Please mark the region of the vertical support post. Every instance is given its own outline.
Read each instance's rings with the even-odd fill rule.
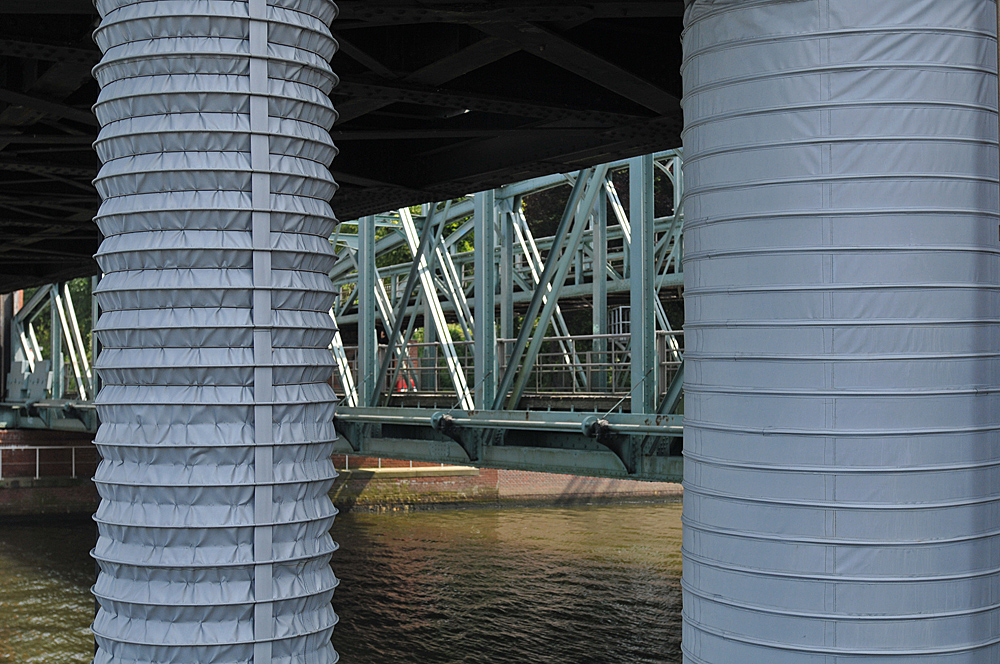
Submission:
[[[521,198],[517,197],[507,202],[500,217],[500,242],[501,246],[500,259],[500,337],[506,341],[502,345],[498,345],[497,372],[501,371],[501,366],[505,366],[510,348],[510,341],[514,334],[514,306],[513,302],[514,288],[514,249],[515,239],[514,220],[515,210],[519,210],[521,205]]]
[[[474,325],[475,329],[474,344],[474,397],[476,409],[482,410],[491,408],[495,399],[497,382],[496,371],[495,279],[496,271],[495,241],[496,213],[495,191],[490,190],[475,194],[474,214],[475,272],[474,294],[475,300]]]
[[[12,323],[14,314],[13,310],[14,298],[13,294],[0,295],[0,401],[8,399],[7,378],[12,366],[12,358],[15,346],[14,347],[13,327]]]
[[[86,389],[90,394],[90,399],[95,396],[92,391],[92,373],[90,361],[87,359],[86,349],[68,282],[63,284],[63,299],[65,306],[69,327],[72,333],[72,337],[70,343],[71,349],[75,344],[79,357],[80,367],[82,371],[82,375],[86,382]]]
[[[57,306],[58,286],[54,284],[49,286],[50,312],[51,369],[52,383],[50,396],[54,399],[61,399],[63,395],[63,380],[62,325]]]
[[[375,293],[376,289],[375,250],[375,216],[366,216],[358,220],[358,304],[359,310],[358,333],[358,380],[359,404],[370,404],[377,390],[376,374],[378,367],[377,338],[375,327],[376,310]]]
[[[77,448],[75,446],[71,448],[71,476],[74,480],[76,477],[76,452]]]
[[[593,292],[593,323],[592,334],[597,335],[608,335],[608,318],[607,249],[608,196],[606,188],[602,188],[599,192],[595,212],[591,219],[593,258],[592,270]],[[604,366],[607,362],[608,339],[600,338],[593,342],[594,361],[598,366],[591,379],[594,390],[603,391],[607,386],[607,371]]]
[[[581,245],[577,250],[575,257],[574,268],[574,284],[579,285],[583,283],[583,276],[584,254],[583,245]]]
[[[438,357],[436,328],[433,322],[433,314],[430,303],[424,297],[423,310],[423,324],[424,336],[423,341],[425,345],[422,351],[425,357],[422,363],[425,369],[422,381],[422,391],[439,392],[437,366]]]
[[[329,280],[315,280],[333,269],[335,217],[327,202],[337,188],[326,167],[337,150],[319,135],[337,116],[326,95],[334,76],[324,61],[336,48],[326,27],[337,11],[329,0],[250,0],[189,6],[164,0],[94,0],[103,19],[95,37],[105,54],[97,117],[120,138],[118,155],[100,154],[107,164],[94,183],[104,199],[96,221],[108,236],[96,257],[106,274],[98,293],[104,313],[99,332],[108,344],[98,445],[164,479],[155,486],[119,463],[101,467],[102,507],[96,519],[101,534],[93,555],[102,569],[94,590],[100,606],[94,622],[98,662],[163,660],[332,663],[338,659],[329,640],[337,617],[329,604],[333,589],[328,557],[336,547],[328,534],[336,512],[325,490],[337,475],[330,460],[336,397],[330,385],[332,326],[322,318],[335,300]],[[303,67],[289,67],[275,60],[272,38],[309,34],[281,48]],[[187,251],[170,236],[182,216],[184,229],[198,234],[198,251]],[[183,95],[169,85],[141,85],[142,78],[166,81],[183,76]],[[139,119],[156,124],[162,144],[150,143]],[[185,505],[191,518],[172,518],[169,506]],[[210,366],[214,380],[190,377]],[[228,87],[218,85],[220,67],[229,73]],[[234,237],[242,238],[239,252],[228,251]],[[127,617],[120,612],[122,601],[133,608]],[[206,544],[192,557],[191,542]],[[136,515],[136,503],[153,506]]]
[[[500,293],[501,297],[500,312],[500,335],[504,340],[513,338],[514,314],[513,300],[514,282],[514,231],[513,212],[505,209],[500,218]],[[516,199],[510,202],[512,207],[520,205],[520,199]]]
[[[654,275],[655,261],[653,163],[652,154],[630,160],[630,218],[632,234],[630,251],[631,255],[631,407],[631,413],[655,413],[657,392],[655,332],[655,321],[654,317],[656,293]]]
[[[40,448],[36,446],[35,450],[36,454],[36,461],[35,465],[36,467],[35,478],[36,480],[40,479]]]

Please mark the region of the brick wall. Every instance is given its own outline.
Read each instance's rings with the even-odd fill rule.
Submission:
[[[74,432],[26,429],[0,429],[0,446],[22,445],[35,446],[82,446],[92,444],[95,434],[84,432]]]
[[[45,515],[74,514],[93,514],[99,504],[99,497],[95,485],[89,480],[41,480],[39,486],[33,481],[19,482],[15,481],[0,483],[0,517],[27,517]]]
[[[99,459],[96,447],[92,445],[93,435],[88,433],[17,429],[0,429],[0,478],[35,478],[37,473],[38,477],[75,477],[90,478],[95,472]],[[45,447],[66,448],[64,449],[16,450],[5,450],[1,448],[14,446]],[[72,451],[73,447],[83,448]]]

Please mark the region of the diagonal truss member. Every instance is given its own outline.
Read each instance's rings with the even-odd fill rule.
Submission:
[[[473,396],[466,379],[465,374],[450,334],[444,312],[437,295],[433,275],[426,257],[421,254],[417,260],[417,273],[425,304],[438,337],[448,372],[458,394],[460,406],[470,412],[475,409]],[[399,210],[403,230],[408,247],[413,255],[417,257],[420,240],[416,226],[409,209],[404,208]]]

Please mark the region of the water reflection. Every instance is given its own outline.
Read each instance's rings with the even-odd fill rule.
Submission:
[[[651,505],[484,511],[454,511],[400,515],[348,515],[337,522],[336,535],[342,546],[334,566],[342,581],[335,602],[342,619],[333,638],[346,664],[381,664],[389,662],[432,664],[470,663],[615,664],[680,662],[680,503],[665,505]]]
[[[0,661],[20,664],[64,662],[84,664],[91,661],[93,654],[93,638],[89,628],[94,612],[94,600],[89,591],[94,579],[95,566],[88,553],[96,540],[96,527],[89,518],[71,521],[46,523],[41,525],[0,525]]]
[[[541,664],[655,664],[680,662],[680,503],[669,504],[492,510],[463,510],[399,514],[349,514],[338,518],[333,534],[342,545],[333,566],[342,581],[334,602],[342,618],[333,638],[345,664],[495,664],[531,662]],[[0,662],[90,662],[94,645],[88,627],[93,615],[93,599],[89,593],[94,567],[88,553],[94,541],[94,525],[89,520],[42,525],[0,525]]]

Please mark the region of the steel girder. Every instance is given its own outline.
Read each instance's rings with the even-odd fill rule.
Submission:
[[[682,377],[680,333],[674,333],[658,292],[681,286],[680,253],[682,231],[680,151],[670,151],[570,174],[545,177],[452,201],[449,210],[438,202],[377,216],[381,237],[370,239],[379,268],[366,268],[380,283],[363,287],[376,292],[391,281],[393,342],[409,363],[434,345],[441,360],[414,369],[418,377],[444,370],[457,390],[438,407],[404,408],[400,404],[418,397],[409,383],[386,379],[387,361],[373,381],[390,389],[381,401],[392,405],[342,410],[337,423],[352,451],[408,459],[654,479],[680,479],[681,379],[662,372],[665,365]],[[554,356],[572,379],[574,393],[613,388],[623,381],[595,368],[630,357],[632,380],[609,412],[518,411],[535,364],[549,345],[543,370],[550,370]],[[524,196],[565,184],[575,185],[558,230],[553,238],[535,238],[521,210]],[[591,299],[594,306],[593,334],[584,359],[559,306],[571,298]],[[609,328],[608,293],[633,292],[632,337],[615,337]],[[346,261],[331,274],[345,296],[338,320],[346,326],[359,320],[352,312],[358,289]],[[654,202],[654,176],[673,189],[670,213],[658,217]],[[352,255],[363,240],[342,229],[335,238],[338,251]],[[629,200],[623,203],[611,173],[630,168]],[[466,366],[457,345],[471,345],[473,366]],[[412,343],[412,333],[422,317],[425,343]],[[516,330],[515,306],[528,306]],[[420,274],[421,289],[413,293],[412,281],[410,274]],[[360,320],[359,339],[372,337]],[[349,372],[349,362],[338,362],[338,372]]]

